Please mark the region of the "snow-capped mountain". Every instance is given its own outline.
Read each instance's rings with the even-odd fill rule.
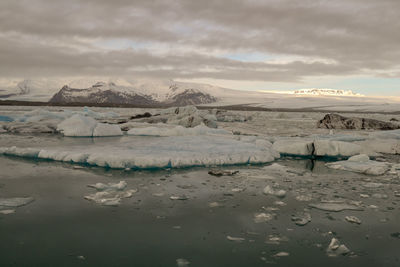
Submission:
[[[313,88],[309,89],[302,89],[294,91],[294,94],[301,95],[322,95],[341,96],[360,96],[362,95],[352,92],[354,91],[348,90],[328,89],[324,89]]]
[[[191,84],[171,82],[167,89],[165,83],[157,84],[152,83],[148,84],[145,83],[137,84],[137,86],[119,81],[122,85],[111,82],[98,82],[87,88],[72,88],[66,85],[48,101],[52,103],[98,103],[121,104],[144,105],[155,105],[160,104],[177,106],[206,104],[216,102],[217,98],[209,93],[196,87]]]

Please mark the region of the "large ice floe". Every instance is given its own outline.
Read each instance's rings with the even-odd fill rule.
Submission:
[[[361,173],[371,175],[382,175],[386,173],[391,167],[388,163],[384,162],[380,162],[372,160],[371,161],[367,155],[357,155],[352,157],[345,161],[339,161],[331,163],[327,163],[326,166],[333,169],[348,171]]]
[[[139,136],[188,136],[211,135],[230,135],[231,133],[227,131],[222,129],[218,129],[210,128],[202,124],[191,128],[186,128],[182,126],[176,126],[171,128],[163,127],[154,127],[134,128],[130,129],[127,133],[128,135]]]
[[[197,136],[194,138],[190,136],[173,136],[171,137],[147,137],[146,142],[136,140],[137,137],[131,137],[126,141],[107,143],[102,145],[76,146],[63,146],[44,148],[32,148],[4,147],[0,148],[0,153],[6,155],[44,159],[74,163],[87,164],[97,166],[113,168],[129,168],[133,169],[148,168],[170,168],[200,166],[214,166],[238,164],[259,163],[267,163],[275,160],[276,152],[267,146],[260,146],[256,145],[256,139],[253,143],[238,141],[228,136]]]

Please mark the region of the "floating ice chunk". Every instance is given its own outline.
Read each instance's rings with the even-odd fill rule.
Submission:
[[[137,190],[136,189],[132,189],[124,192],[116,191],[103,191],[88,195],[84,197],[86,199],[92,201],[96,202],[95,203],[107,206],[118,206],[121,202],[122,198],[128,198],[132,197],[133,194],[137,192]]]
[[[221,204],[217,202],[210,202],[209,205],[210,208],[214,208],[222,206],[221,205]]]
[[[119,136],[123,135],[123,134],[119,126],[118,125],[114,125],[102,123],[97,123],[97,124],[93,131],[93,137],[97,137],[114,136]]]
[[[13,118],[8,116],[0,115],[0,122],[11,122],[15,120]]]
[[[298,201],[307,202],[312,200],[312,195],[298,195],[297,197],[296,195],[296,200]]]
[[[26,205],[34,201],[34,198],[30,197],[18,197],[14,198],[0,198],[0,207],[18,207]]]
[[[227,238],[228,240],[236,242],[241,242],[245,241],[245,238],[237,237],[233,237],[228,235]]]
[[[292,140],[281,140],[274,142],[272,148],[278,152],[285,155],[294,155],[307,156],[311,156],[313,153],[313,143],[312,141]]]
[[[176,260],[177,264],[178,267],[184,267],[189,265],[191,263],[187,260],[182,258],[180,258]]]
[[[98,183],[89,185],[87,186],[90,187],[94,188],[99,191],[113,190],[117,190],[120,191],[125,189],[127,185],[128,184],[124,181],[120,181],[119,183],[110,183],[106,184],[102,183]]]
[[[341,255],[345,255],[349,253],[350,251],[345,245],[341,244],[339,240],[333,237],[326,251],[327,255],[330,257],[336,257]]]
[[[292,215],[292,218],[291,218],[294,223],[299,226],[303,226],[311,222],[311,215],[309,213],[305,212],[300,212],[295,215]]]
[[[400,130],[391,130],[387,131],[378,131],[370,133],[369,136],[374,138],[383,139],[400,139]]]
[[[57,126],[57,130],[66,136],[85,137],[89,137],[93,136],[93,131],[97,124],[97,122],[92,118],[83,116],[76,114],[63,121]]]
[[[267,244],[273,244],[278,245],[282,242],[286,242],[290,240],[287,237],[283,236],[273,235],[269,235],[266,241]]]
[[[254,222],[257,223],[262,223],[270,221],[275,218],[275,214],[265,213],[258,213],[254,215]]]
[[[349,204],[341,202],[320,202],[322,203],[317,203],[309,204],[310,207],[326,211],[335,212],[339,212],[345,210],[351,210],[360,211],[364,210],[360,207],[352,204]]]
[[[203,125],[199,125],[193,128],[186,128],[182,126],[177,126],[172,128],[158,127],[134,128],[130,129],[127,133],[128,135],[141,136],[186,136],[209,135],[230,135],[231,133],[225,130],[221,129],[214,129]]]
[[[267,195],[272,195],[280,198],[284,198],[286,195],[286,191],[281,189],[275,189],[268,185],[264,188],[263,193]]]
[[[0,210],[0,214],[6,215],[15,213],[15,210],[13,209],[6,209],[4,210]]]
[[[289,253],[287,252],[279,252],[274,255],[272,256],[277,257],[285,257],[289,256]]]
[[[360,173],[371,175],[382,175],[386,173],[390,168],[390,165],[384,162],[380,162],[371,160],[365,161],[352,161],[346,160],[348,161],[340,161],[331,163],[327,163],[326,166],[333,169],[340,170],[355,172]]]
[[[19,148],[15,146],[7,148],[3,147],[0,147],[0,153],[6,155],[10,155],[14,156],[34,158],[38,156],[41,150],[40,149],[30,148]]]
[[[369,156],[364,154],[359,154],[361,155],[356,155],[349,158],[348,161],[361,162],[368,162],[370,160]]]
[[[353,156],[362,153],[362,147],[356,144],[348,142],[337,141],[323,140],[315,140],[314,142],[315,152],[314,150],[314,155],[319,156],[329,156],[333,157],[342,156],[348,157],[346,156]]]
[[[379,188],[383,186],[383,184],[381,183],[371,182],[369,182],[362,185],[362,186],[366,188]]]
[[[345,220],[351,223],[360,224],[361,224],[361,220],[354,216],[347,216],[346,215]]]
[[[169,197],[171,198],[169,199],[174,200],[188,200],[189,198],[185,195],[178,195],[176,196],[174,195]]]

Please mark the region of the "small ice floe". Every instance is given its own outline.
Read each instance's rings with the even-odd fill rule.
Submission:
[[[180,267],[184,267],[189,265],[191,263],[187,260],[182,258],[180,258],[176,260],[177,266]]]
[[[395,197],[400,197],[400,192],[399,191],[395,191],[394,194]]]
[[[242,188],[232,188],[231,191],[234,192],[241,192],[245,190]]]
[[[94,188],[99,191],[114,190],[122,191],[123,190],[126,188],[127,184],[125,181],[121,181],[118,183],[110,183],[106,184],[102,183],[98,183],[89,185],[87,186],[90,187]]]
[[[270,221],[275,218],[275,214],[265,213],[256,213],[254,216],[254,222],[257,223],[262,223]]]
[[[388,195],[386,194],[379,193],[376,193],[372,194],[373,199],[374,198],[381,199],[388,199]]]
[[[372,160],[366,160],[367,155],[356,155],[358,156],[352,157],[345,161],[339,161],[331,163],[327,163],[326,165],[328,168],[353,172],[361,173],[371,175],[375,175],[377,176],[385,174],[390,168],[389,164],[385,162],[380,162]]]
[[[286,242],[290,240],[286,237],[277,235],[269,235],[266,240],[265,243],[269,244],[278,245],[282,242]]]
[[[118,191],[103,191],[88,195],[84,197],[86,199],[105,206],[118,206],[123,198],[129,198],[133,196],[133,194],[137,192],[137,190],[135,189],[130,189],[132,190],[122,191],[124,192]]]
[[[299,201],[303,202],[307,202],[312,200],[312,196],[310,195],[298,195],[297,197],[296,195],[296,200]]]
[[[228,235],[227,238],[229,241],[237,242],[241,242],[245,241],[245,238],[237,237],[233,237]]]
[[[84,256],[80,255],[81,256],[77,256],[77,259],[81,260],[85,260],[86,258]]]
[[[296,225],[300,226],[304,226],[310,222],[311,222],[311,215],[309,213],[305,212],[300,212],[292,216],[291,219]]]
[[[6,209],[4,210],[0,210],[0,214],[6,215],[15,213],[15,210],[13,209]]]
[[[290,255],[288,252],[279,252],[274,255],[272,256],[275,257],[286,257]]]
[[[287,204],[285,202],[281,201],[275,201],[274,204],[278,206],[286,206]]]
[[[164,193],[153,193],[152,195],[157,197],[161,197],[165,195]]]
[[[280,198],[284,198],[286,195],[286,191],[281,189],[275,189],[268,185],[264,188],[263,193],[267,195],[272,195]]]
[[[17,197],[13,198],[0,198],[0,207],[18,207],[26,205],[34,201],[34,198],[30,197]]]
[[[333,237],[326,251],[327,255],[330,257],[336,257],[341,255],[345,255],[349,253],[351,251],[343,244],[341,244],[339,240]]]
[[[117,183],[110,183],[106,184],[100,183],[93,184],[87,186],[94,188],[99,192],[85,196],[84,198],[86,199],[105,206],[118,206],[123,198],[130,198],[133,194],[137,192],[137,189],[132,189],[124,191],[127,185],[125,181],[121,181]]]
[[[360,206],[352,204],[345,203],[344,201],[324,201],[320,203],[315,203],[309,204],[310,207],[326,211],[335,212],[339,212],[345,210],[350,210],[361,211],[363,210]]]
[[[210,202],[208,206],[211,208],[214,208],[222,206],[220,203],[216,202]]]
[[[383,186],[383,184],[382,183],[368,182],[362,185],[362,186],[366,188],[379,188]]]
[[[171,198],[169,199],[174,200],[188,200],[189,198],[185,195],[173,195],[169,197]]]
[[[233,170],[211,170],[207,172],[209,173],[208,174],[219,177],[222,176],[232,176],[240,172],[236,170],[231,171]]]
[[[371,196],[367,194],[360,194],[359,196],[362,198],[368,198]]]
[[[358,218],[354,216],[347,216],[346,215],[345,220],[351,223],[357,224],[361,224],[361,220]]]

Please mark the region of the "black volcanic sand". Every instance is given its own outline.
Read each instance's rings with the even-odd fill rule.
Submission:
[[[288,159],[282,160],[278,163],[301,171],[296,174],[277,175],[265,170],[262,166],[246,166],[225,168],[240,171],[238,175],[217,177],[208,174],[208,168],[152,171],[126,171],[87,167],[76,169],[71,164],[0,157],[0,197],[33,196],[35,201],[25,206],[17,208],[15,214],[0,215],[0,266],[177,266],[176,259],[183,258],[190,262],[190,266],[264,266],[270,264],[277,266],[400,266],[400,240],[396,233],[400,232],[399,198],[393,194],[400,189],[399,178],[390,176],[374,177],[326,169],[323,162]],[[102,206],[86,200],[84,196],[96,191],[86,185],[101,182],[117,182],[124,179],[128,184],[127,189],[137,188],[138,192],[131,198],[122,200],[122,204],[117,207]],[[327,212],[315,209],[309,209],[313,221],[304,226],[297,226],[291,220],[291,215],[306,208],[308,204],[317,202],[321,199],[336,199],[343,198],[363,201],[364,211]],[[336,237],[352,251],[351,255],[332,258],[327,256],[325,251],[332,237]],[[262,207],[276,207],[276,217],[268,222],[254,223],[254,213],[266,211]],[[286,197],[282,199],[263,194],[263,187],[275,183],[287,191]],[[266,244],[269,234],[285,237],[289,240],[278,244]],[[300,194],[311,194],[314,199],[309,202],[296,201],[295,196]],[[350,215],[356,216],[363,221],[361,225],[348,223],[344,218]],[[375,193],[387,194],[388,198],[360,198],[359,193],[371,195]],[[383,184],[382,188],[369,189],[361,186],[367,182],[378,182]],[[188,200],[170,200],[170,195],[187,195]],[[243,242],[229,241],[226,236],[246,238]],[[279,252],[288,252],[289,256],[280,258],[272,256]],[[220,207],[209,207],[211,202],[218,202]],[[243,188],[243,192],[233,192],[232,188]],[[277,205],[275,201],[284,201],[286,206]],[[378,209],[368,208],[369,205],[377,205]],[[164,193],[155,197],[154,193]]]

